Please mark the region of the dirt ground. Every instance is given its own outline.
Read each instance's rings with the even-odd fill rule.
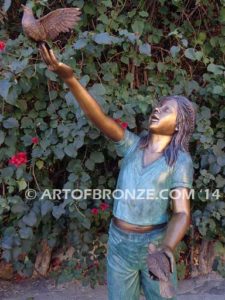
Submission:
[[[103,300],[107,300],[107,285],[100,286],[99,284],[94,290],[90,287],[83,287],[79,281],[72,281],[56,286],[53,279],[28,279],[30,280],[25,280],[18,283],[14,283],[7,281],[0,281],[0,300],[46,300],[50,299],[59,300],[88,300],[92,299]],[[188,280],[179,281],[177,299],[180,300],[195,300],[200,299],[209,300],[225,300],[225,279],[221,277],[217,272],[211,272],[213,273],[203,276],[195,277]],[[141,295],[140,300],[144,300],[146,298]]]

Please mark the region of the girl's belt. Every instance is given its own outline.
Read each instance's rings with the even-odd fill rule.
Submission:
[[[151,225],[144,226],[131,224],[128,223],[115,217],[113,217],[112,220],[115,225],[121,229],[130,232],[137,232],[141,233],[153,231],[151,230],[156,229],[164,227],[167,225],[167,222],[161,224]]]

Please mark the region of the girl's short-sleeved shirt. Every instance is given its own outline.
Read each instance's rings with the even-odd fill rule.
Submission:
[[[150,225],[168,222],[169,216],[168,212],[169,200],[170,199],[169,195],[170,189],[177,187],[183,187],[192,188],[193,178],[193,162],[189,153],[179,150],[177,159],[175,163],[172,167],[167,164],[164,156],[161,157],[144,167],[143,168],[144,150],[139,148],[139,143],[140,137],[126,128],[123,139],[117,142],[113,142],[115,146],[118,155],[123,157],[116,186],[116,190],[114,192],[113,215],[120,219],[132,224],[143,225]]]

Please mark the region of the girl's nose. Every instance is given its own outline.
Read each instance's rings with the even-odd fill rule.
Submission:
[[[160,111],[158,107],[156,107],[154,111],[155,114],[157,112],[160,113]]]

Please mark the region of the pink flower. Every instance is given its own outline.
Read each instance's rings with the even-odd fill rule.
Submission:
[[[4,51],[5,49],[5,42],[1,41],[0,42],[0,52]]]
[[[9,159],[9,164],[16,165],[14,166],[18,167],[23,164],[26,164],[27,160],[27,156],[26,152],[18,152]]]
[[[109,204],[105,203],[101,203],[100,206],[101,210],[104,211],[109,207]]]
[[[38,144],[39,140],[39,138],[37,137],[33,137],[32,140],[33,145],[34,144]]]
[[[91,211],[92,214],[97,215],[98,213],[98,208],[92,208]]]

